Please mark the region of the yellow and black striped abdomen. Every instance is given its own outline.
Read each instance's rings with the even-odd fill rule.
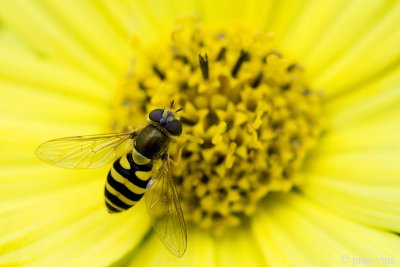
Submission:
[[[123,156],[119,159],[115,161],[109,173],[108,174],[105,189],[105,203],[109,212],[111,213],[120,212],[128,209],[137,203],[142,197],[145,191],[148,182],[151,176],[152,168],[152,161],[134,151]]]

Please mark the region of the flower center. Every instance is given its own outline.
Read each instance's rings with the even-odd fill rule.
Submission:
[[[175,181],[186,221],[194,223],[217,234],[223,232],[230,227],[239,225],[243,218],[254,214],[258,202],[270,192],[287,192],[301,181],[299,172],[307,153],[314,145],[320,133],[319,110],[319,95],[309,88],[303,77],[303,68],[285,57],[278,51],[273,49],[273,39],[271,33],[254,33],[243,30],[227,30],[221,31],[209,30],[193,25],[184,24],[178,25],[173,33],[171,42],[161,42],[149,48],[136,58],[134,71],[126,77],[120,91],[115,111],[114,129],[119,131],[128,125],[143,124],[149,111],[155,108],[167,107],[172,99],[178,107],[184,107],[180,113],[183,126],[183,135],[171,145],[169,153],[178,164],[172,168]]]

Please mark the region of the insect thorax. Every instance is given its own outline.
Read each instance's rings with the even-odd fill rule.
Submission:
[[[159,129],[155,126],[149,124],[140,132],[136,138],[135,143],[135,149],[142,155],[150,159],[156,159],[160,158],[167,149],[170,139],[167,135],[166,135]]]

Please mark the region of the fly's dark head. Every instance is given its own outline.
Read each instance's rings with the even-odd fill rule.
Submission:
[[[182,132],[182,124],[181,124],[179,115],[176,113],[180,111],[180,109],[174,111],[171,109],[153,109],[149,114],[148,120],[150,124],[157,126],[159,128],[169,136],[173,138],[176,137],[180,136]]]

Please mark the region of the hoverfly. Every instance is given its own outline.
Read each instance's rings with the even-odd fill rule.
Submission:
[[[36,155],[41,159],[56,166],[67,168],[96,168],[114,162],[108,174],[104,192],[107,209],[111,213],[117,213],[128,209],[137,203],[144,194],[147,209],[153,227],[164,244],[172,254],[178,257],[182,257],[186,249],[187,243],[187,233],[183,215],[174,183],[172,179],[168,153],[168,146],[170,141],[182,134],[182,127],[178,113],[181,109],[173,111],[174,100],[169,108],[152,110],[147,119],[148,124],[140,130],[117,133],[69,137],[51,140],[40,145],[36,151]],[[153,171],[153,161],[161,159],[161,167]]]

